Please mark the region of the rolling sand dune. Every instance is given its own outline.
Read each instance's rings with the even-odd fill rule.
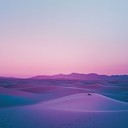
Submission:
[[[55,99],[39,103],[37,105],[33,105],[17,107],[0,109],[0,128],[127,128],[128,126],[128,104],[126,103],[117,101],[98,94],[93,94],[90,96],[86,93],[79,93],[81,94],[76,94]]]
[[[106,76],[100,76],[100,81],[97,75],[93,74],[94,78],[98,78],[98,80],[83,80],[83,78],[78,80],[68,79],[69,80],[63,79],[51,79],[53,80],[47,79],[24,79],[26,80],[18,79],[1,79],[0,84],[0,128],[128,128],[128,95],[127,78],[123,78],[126,76],[114,76],[110,77]],[[76,74],[73,74],[73,77],[76,76]],[[104,80],[101,79],[104,78]],[[123,83],[123,85],[120,84]]]
[[[28,97],[32,98],[33,96],[33,94],[31,93],[26,92],[18,90],[8,88],[0,87],[0,94],[5,94],[15,96],[19,96]]]
[[[44,86],[42,87],[38,87],[30,88],[32,87],[28,88],[19,90],[12,89],[12,88],[10,89],[2,87],[0,87],[0,107],[7,107],[21,105],[19,106],[26,105],[35,104],[43,101],[47,101],[48,100],[57,98],[69,95],[78,93],[82,93],[86,91],[75,88],[69,88],[58,86],[54,87],[56,86],[52,86],[48,87]]]
[[[33,95],[32,93],[24,92],[11,89],[0,87],[0,107],[3,107],[1,108],[6,107],[19,106],[32,104],[36,103],[35,97],[39,96],[37,94]]]
[[[92,94],[82,93],[80,94],[76,94],[59,98],[53,100],[47,101],[42,103],[42,105],[40,104],[41,105],[37,105],[42,108],[43,107],[53,109],[61,110],[76,111],[84,111],[82,112],[87,111],[111,111],[124,110],[128,110],[128,103],[126,103],[115,100],[112,99],[99,94],[91,93]]]

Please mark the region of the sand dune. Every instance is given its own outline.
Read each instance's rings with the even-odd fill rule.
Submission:
[[[65,96],[61,98],[54,99],[47,101],[45,101],[36,105],[32,105],[17,107],[0,109],[0,128],[127,128],[128,126],[128,104],[123,102],[119,102],[119,101],[108,98],[99,94],[95,94],[95,93],[90,96],[86,93],[79,93],[81,94],[76,94],[68,96]]]
[[[20,81],[16,82],[14,81],[9,85],[5,83],[1,83],[0,90],[0,128],[128,128],[128,97],[127,93],[128,88],[126,84],[122,86],[116,86],[116,82],[98,81],[62,80],[37,80],[37,81],[28,79],[30,80]],[[89,92],[92,95],[88,95]]]
[[[82,93],[80,94],[76,94],[59,98],[52,100],[44,102],[41,104],[36,106],[43,108],[41,107],[43,107],[51,109],[63,110],[74,111],[111,111],[124,110],[128,110],[128,103],[118,101],[104,96],[99,94],[91,93],[91,95],[89,95],[86,93]]]

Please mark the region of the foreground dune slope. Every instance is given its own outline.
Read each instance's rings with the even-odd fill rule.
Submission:
[[[37,107],[44,107],[52,109],[62,110],[77,111],[109,111],[124,110],[128,110],[128,103],[123,102],[112,99],[99,94],[93,93],[79,93],[81,94],[76,94],[59,98],[44,102],[41,104],[37,105]]]
[[[0,128],[128,128],[128,104],[126,103],[111,99],[96,93],[91,93],[91,95],[88,95],[88,93],[78,93],[80,94],[75,94],[54,99],[46,101],[44,101],[35,105],[22,106],[18,107],[5,108],[1,108],[0,111]]]

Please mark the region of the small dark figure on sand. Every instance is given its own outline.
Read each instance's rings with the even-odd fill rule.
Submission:
[[[89,96],[91,96],[91,93],[88,93]]]

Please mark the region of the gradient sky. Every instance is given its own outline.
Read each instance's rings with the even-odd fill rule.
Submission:
[[[128,74],[128,0],[1,0],[0,3],[0,75],[3,76],[29,77],[30,76],[45,74],[72,73],[70,72],[88,73],[92,72],[102,74]]]

